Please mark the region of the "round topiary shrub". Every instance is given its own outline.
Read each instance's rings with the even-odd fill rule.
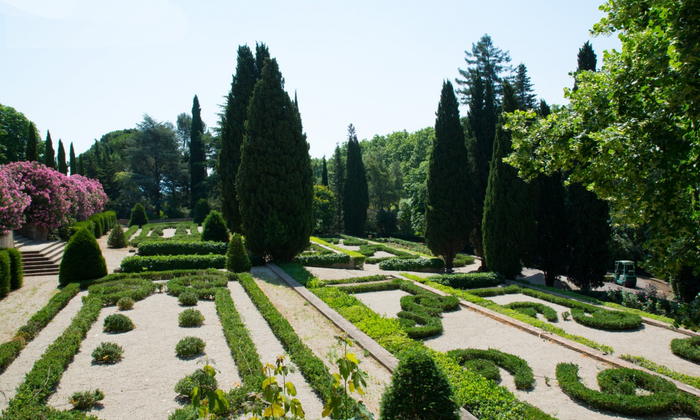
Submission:
[[[104,321],[103,331],[108,332],[126,332],[130,331],[134,329],[134,325],[130,318],[122,314],[113,314],[106,317]]]
[[[184,358],[188,358],[198,354],[202,353],[206,345],[206,344],[201,338],[189,336],[185,337],[178,342],[175,349],[177,356]]]
[[[22,287],[23,283],[23,264],[21,252],[17,249],[13,248],[8,248],[4,250],[8,253],[10,261],[10,290],[16,290]]]
[[[203,223],[203,229],[201,237],[201,241],[208,241],[229,242],[229,234],[224,220],[220,212],[216,211],[211,211]]]
[[[107,270],[106,263],[95,237],[85,228],[81,228],[77,233],[72,236],[65,248],[64,253],[59,268],[59,283],[64,286],[72,282],[82,282],[97,279],[107,275]]]
[[[244,246],[242,236],[237,233],[233,235],[227,251],[226,268],[229,271],[238,273],[241,272],[250,272],[252,265]]]
[[[178,296],[178,300],[181,305],[184,306],[193,306],[197,305],[199,299],[197,294],[195,292],[189,291],[185,291],[187,292],[182,293]]]
[[[122,359],[123,353],[123,348],[115,343],[107,342],[103,342],[92,352],[93,362],[96,364],[113,364],[117,362]]]
[[[201,226],[203,222],[210,212],[210,207],[206,199],[199,199],[195,206],[193,218],[193,222]]]
[[[203,369],[197,369],[196,371],[182,379],[175,385],[174,390],[177,393],[181,396],[189,398],[191,396],[192,392],[195,387],[205,388],[209,390],[215,390],[218,388],[218,384],[217,380]]]
[[[0,298],[3,298],[8,295],[10,291],[11,281],[11,263],[9,255],[5,250],[0,250]]]
[[[437,367],[433,359],[424,353],[414,353],[401,360],[393,374],[391,383],[382,397],[380,411],[380,417],[384,419],[410,419],[421,420],[440,419],[459,420],[458,407],[453,399],[453,392],[444,374]]]
[[[123,229],[119,223],[111,230],[107,243],[110,248],[124,248],[128,246],[128,242]]]
[[[673,339],[670,345],[672,352],[676,355],[696,363],[700,363],[700,337],[694,336],[696,337],[692,337],[681,339]]]
[[[201,312],[195,309],[191,308],[185,310],[179,314],[178,320],[181,327],[195,327],[200,326],[204,322],[205,318]]]
[[[148,223],[148,218],[144,207],[139,203],[137,203],[132,210],[130,219],[128,225],[130,227],[134,225],[139,225],[137,226],[142,227]]]
[[[120,311],[124,311],[132,309],[135,303],[133,299],[130,297],[121,297],[117,302],[117,306]]]

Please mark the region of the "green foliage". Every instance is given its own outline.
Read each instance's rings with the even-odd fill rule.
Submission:
[[[11,287],[11,262],[10,258],[9,253],[4,250],[0,250],[0,299],[4,298],[9,294]]]
[[[145,257],[137,256],[127,257],[122,260],[121,265],[122,270],[126,273],[139,273],[145,271],[160,271],[184,269],[225,268],[226,257],[222,255],[213,255],[183,255],[161,256],[149,256]]]
[[[373,276],[356,277],[343,279],[339,279],[323,280],[322,283],[324,285],[330,285],[347,284],[358,283],[375,282],[384,280],[392,278],[388,275],[371,275]]]
[[[181,312],[178,316],[178,322],[181,327],[197,327],[201,325],[205,320],[204,315],[199,311],[193,308],[189,308]]]
[[[629,355],[621,355],[620,358],[622,359],[640,366],[644,368],[671,378],[696,388],[700,388],[700,377],[692,376],[677,372],[642,357]]]
[[[14,248],[6,248],[4,249],[0,248],[0,252],[7,252],[10,262],[10,290],[16,290],[22,287],[24,274],[23,271],[23,267],[22,254],[18,249]]]
[[[178,357],[184,358],[188,358],[194,356],[203,352],[207,344],[200,338],[191,336],[188,336],[181,339],[177,344],[175,348],[175,351]]]
[[[136,247],[143,243],[166,242],[181,242],[185,241],[192,242],[196,242],[201,241],[201,235],[195,224],[187,222],[181,223],[168,223],[148,225],[144,226],[140,234],[130,240],[130,245]],[[162,236],[162,228],[176,228],[174,236],[167,238],[158,235],[159,231]],[[148,236],[151,231],[155,231],[152,235]]]
[[[671,350],[673,353],[680,357],[687,359],[696,363],[700,363],[700,337],[694,336],[696,337],[692,337],[681,339],[673,339],[670,344]]]
[[[352,251],[347,250],[338,246],[334,245],[319,239],[315,237],[311,237],[310,240],[313,242],[323,245],[327,247],[348,255],[352,258],[355,268],[362,269],[366,260],[366,257],[358,252]]]
[[[130,318],[122,314],[113,314],[106,317],[104,321],[103,328],[104,332],[113,332],[117,333],[130,331],[134,329],[134,325]]]
[[[356,236],[364,234],[369,200],[366,172],[362,159],[362,152],[355,133],[355,129],[351,123],[348,129],[348,139],[346,165],[347,174],[344,184],[343,201],[342,203],[343,207],[344,223],[346,232]]]
[[[524,301],[519,302],[514,302],[504,305],[506,308],[513,309],[520,312],[533,317],[536,318],[536,314],[539,313],[543,315],[549,322],[556,322],[558,319],[557,313],[555,310],[548,306],[540,303]]]
[[[111,231],[107,242],[108,246],[112,248],[123,248],[127,247],[128,243],[127,237],[126,237],[123,229],[120,224],[116,224]]]
[[[256,393],[252,393],[251,398],[244,406],[244,413],[253,415],[252,419],[282,418],[283,419],[302,419],[306,416],[300,402],[296,397],[297,393],[296,388],[293,383],[286,380],[289,373],[294,371],[285,365],[285,356],[279,356],[276,361],[275,365],[267,364],[263,365],[263,375],[267,378],[262,382],[261,392]],[[282,382],[278,383],[276,376],[281,376]],[[291,413],[291,417],[286,416]]]
[[[148,224],[148,218],[145,209],[141,203],[137,203],[133,208],[131,212],[131,216],[128,225],[129,227],[134,226],[138,226],[142,228],[144,225]]]
[[[56,168],[55,153],[53,146],[52,140],[49,132],[47,129],[47,135],[45,143],[44,162],[43,162],[47,167],[55,169]]]
[[[452,269],[454,256],[467,245],[469,235],[474,226],[474,220],[472,195],[469,191],[470,181],[469,158],[465,144],[464,131],[460,123],[459,106],[452,85],[448,80],[443,85],[435,125],[435,138],[433,142],[428,171],[426,213],[425,212],[426,227],[425,236],[427,245],[434,254],[444,257],[446,269]],[[455,194],[455,192],[463,190],[466,186],[466,192]]]
[[[229,234],[224,220],[220,212],[216,211],[211,211],[206,218],[204,222],[201,237],[203,241],[215,241],[227,243],[229,242]]]
[[[197,294],[197,293],[190,291],[185,291],[187,292],[180,293],[178,297],[178,302],[183,306],[193,306],[197,305],[199,298]]]
[[[565,209],[566,192],[562,180],[561,174],[557,172],[550,176],[544,175],[538,176],[537,181],[540,191],[540,199],[537,217],[537,248],[538,266],[544,272],[545,284],[551,287],[558,276],[565,273],[566,255],[566,239],[567,219]]]
[[[190,133],[190,157],[189,161],[190,167],[190,182],[192,206],[193,208],[200,200],[206,197],[206,191],[204,183],[207,177],[206,158],[205,146],[203,140],[204,128],[201,116],[201,111],[197,95],[193,97],[192,118]]]
[[[356,392],[361,396],[365,394],[364,389],[367,385],[368,375],[359,368],[359,362],[354,353],[348,353],[348,347],[353,345],[354,341],[344,336],[336,336],[336,338],[343,346],[343,356],[336,360],[336,365],[340,372],[332,374],[334,391],[332,396],[326,401],[322,413],[324,417],[333,415],[333,418],[344,419],[371,419],[374,417],[365,406],[361,404],[355,404],[349,394]]]
[[[188,398],[192,396],[192,393],[195,388],[216,390],[218,386],[218,382],[214,376],[210,375],[203,369],[197,369],[191,374],[186,376],[177,382],[174,388],[174,391],[181,396]]]
[[[331,266],[335,264],[349,264],[352,258],[347,254],[330,253],[332,254],[302,254],[295,257],[293,261],[302,265],[309,266]]]
[[[202,224],[210,212],[211,210],[207,200],[201,197],[196,203],[194,210],[193,222],[198,225]]]
[[[76,392],[70,397],[69,402],[73,405],[75,409],[80,410],[84,410],[88,411],[92,409],[98,402],[104,399],[105,395],[101,390],[97,389],[93,391]]]
[[[335,212],[335,204],[336,200],[334,195],[328,186],[318,185],[314,185],[314,193],[313,208],[315,220],[315,230],[320,232],[327,233],[332,230]]]
[[[532,369],[526,361],[520,357],[493,349],[484,350],[472,349],[460,349],[447,352],[448,356],[455,358],[461,366],[467,362],[477,360],[486,360],[492,362],[511,373],[514,377],[515,384],[517,389],[526,390],[534,389],[535,381]]]
[[[380,412],[381,418],[390,419],[422,420],[435,419],[459,419],[458,408],[454,401],[452,389],[444,373],[439,370],[434,361],[428,354],[420,352],[410,355],[401,361],[392,376],[392,381],[382,398]]]
[[[379,263],[379,268],[383,270],[392,270],[396,271],[403,270],[409,271],[430,269],[428,270],[437,270],[443,268],[445,264],[443,260],[438,258],[429,259],[423,258],[407,259],[393,258],[391,259],[385,260]]]
[[[97,364],[113,364],[121,360],[123,355],[123,348],[115,343],[103,342],[92,352],[93,362]]]
[[[129,297],[121,297],[117,302],[117,306],[120,311],[132,310],[135,302],[133,298]]]
[[[217,289],[226,288],[229,281],[235,280],[237,278],[235,274],[228,274],[216,271],[212,273],[193,275],[187,275],[171,279],[167,284],[168,294],[179,297],[182,293],[195,293],[199,299],[203,299],[210,300],[214,299]]]
[[[138,254],[142,256],[167,255],[206,255],[213,254],[226,255],[228,248],[228,243],[209,241],[210,242],[187,241],[165,241],[163,242],[143,242],[138,245]]]
[[[300,114],[283,88],[283,79],[275,59],[265,60],[260,80],[256,85],[249,105],[245,136],[241,150],[241,161],[236,181],[236,189],[240,203],[243,231],[246,237],[246,247],[255,255],[268,255],[277,261],[291,261],[293,257],[305,249],[313,229],[313,177],[306,138],[302,131]]]
[[[105,278],[101,281],[95,284],[89,285],[88,290],[91,296],[98,297],[107,305],[115,305],[123,298],[129,298],[135,301],[142,300],[153,293],[155,289],[154,284],[150,281],[145,279],[133,277],[121,276],[120,278],[112,280]]]
[[[229,244],[226,259],[226,270],[233,272],[249,272],[252,267],[251,262],[248,256],[243,241],[243,237],[237,233],[233,235]]]
[[[591,316],[587,316],[582,309],[572,308],[571,312],[572,318],[578,323],[592,328],[616,331],[621,330],[627,330],[636,329],[641,326],[642,320],[639,315],[623,312],[600,309],[592,312]]]
[[[38,134],[33,123],[27,119],[23,113],[16,110],[12,107],[0,104],[0,164],[21,161],[37,161],[37,142]]]
[[[357,246],[368,245],[368,241],[359,239],[354,237],[343,235],[343,245],[348,246]]]
[[[76,234],[71,237],[66,246],[63,255],[59,268],[59,283],[64,286],[72,282],[83,282],[103,277],[107,275],[107,270],[106,263],[95,237],[85,229],[80,229]]]
[[[431,276],[427,279],[431,281],[455,288],[460,289],[470,289],[486,287],[494,287],[504,283],[503,277],[491,272],[485,273],[466,273],[450,274]]]

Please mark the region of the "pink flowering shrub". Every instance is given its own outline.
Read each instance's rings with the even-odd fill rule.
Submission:
[[[36,162],[15,162],[0,167],[0,179],[8,179],[15,183],[14,191],[27,197],[29,201],[23,210],[23,217],[25,222],[34,224],[50,229],[56,228],[68,222],[69,219],[84,220],[93,214],[102,211],[107,200],[107,196],[99,182],[79,175],[68,177],[57,171]],[[4,203],[0,200],[0,216],[4,210]],[[4,216],[0,222],[0,230],[5,223]]]
[[[22,189],[16,181],[6,173],[0,170],[0,236],[4,236],[9,232],[20,227],[24,221],[23,213],[30,203],[30,197],[22,191]]]

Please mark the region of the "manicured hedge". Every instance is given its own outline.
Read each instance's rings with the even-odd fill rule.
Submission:
[[[536,318],[536,314],[539,313],[543,315],[549,322],[556,322],[558,318],[557,312],[549,306],[540,303],[525,301],[519,302],[513,302],[502,306],[507,308],[512,309],[525,314],[534,318]]]
[[[9,294],[11,287],[11,262],[10,257],[8,252],[4,250],[0,250],[0,299],[4,298]]]
[[[365,256],[357,252],[348,250],[335,245],[333,245],[320,239],[315,237],[311,237],[310,241],[320,244],[340,252],[348,255],[352,257],[355,268],[362,269],[364,265],[366,258]]]
[[[213,300],[218,289],[227,287],[228,282],[236,280],[237,276],[233,273],[224,273],[218,272],[221,274],[213,274],[186,276],[174,278],[168,281],[167,286],[168,294],[179,297],[182,293],[189,292],[193,292],[197,294],[198,299]]]
[[[494,363],[514,375],[514,379],[517,389],[524,390],[534,389],[535,381],[532,369],[526,361],[520,357],[493,349],[484,350],[474,349],[459,349],[447,352],[448,356],[455,358],[460,365],[464,365],[466,361],[477,360],[486,360]]]
[[[349,264],[351,259],[348,254],[341,254],[333,253],[331,254],[300,254],[294,258],[294,262],[307,266],[331,266],[335,264]]]
[[[22,256],[21,252],[17,249],[13,248],[0,248],[0,252],[4,251],[8,253],[8,256],[10,260],[10,290],[16,290],[22,287],[24,274],[23,273],[23,265]]]
[[[434,276],[430,276],[429,280],[451,287],[459,289],[471,289],[489,287],[494,287],[504,283],[504,278],[496,273],[489,272],[485,273],[469,273],[447,274]]]
[[[116,280],[94,284],[88,287],[90,297],[100,297],[106,306],[116,305],[120,299],[127,297],[137,301],[144,299],[155,291],[155,287],[152,281],[140,278],[129,277]]]
[[[640,327],[642,320],[639,315],[616,311],[612,311],[604,309],[599,309],[595,311],[589,317],[582,309],[572,308],[571,313],[573,319],[580,324],[591,328],[614,331],[636,329]]]
[[[444,267],[444,261],[438,258],[426,259],[428,258],[401,259],[399,258],[394,258],[386,260],[379,263],[379,268],[383,270],[395,270],[393,271],[404,270],[409,271],[427,269],[440,269]]]
[[[172,256],[145,256],[147,257],[137,256],[127,257],[121,261],[121,266],[122,270],[127,273],[136,273],[146,271],[162,271],[182,269],[186,269],[225,268],[226,257],[223,255],[174,255]]]
[[[696,336],[682,339],[673,339],[670,344],[671,350],[674,354],[678,356],[689,360],[695,363],[700,363],[700,337]]]
[[[107,268],[106,263],[96,239],[86,229],[81,229],[76,234],[71,237],[66,246],[59,267],[59,283],[63,286],[73,282],[85,282],[100,278],[107,275]]]
[[[359,283],[374,282],[386,280],[393,278],[389,275],[374,275],[372,276],[356,277],[344,279],[340,279],[322,280],[321,283],[323,285],[335,285],[348,284]]]
[[[163,241],[165,242],[140,243],[138,247],[138,254],[142,256],[167,255],[203,255],[214,254],[225,255],[228,248],[228,243],[217,242],[209,241],[205,242],[183,241]]]

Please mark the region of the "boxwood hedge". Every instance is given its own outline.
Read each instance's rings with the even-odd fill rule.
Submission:
[[[397,258],[390,258],[379,263],[379,268],[383,270],[393,270],[397,271],[401,270],[408,271],[428,269],[440,269],[444,267],[444,260],[437,258],[430,258],[432,259],[422,258],[405,259]]]
[[[193,241],[165,241],[161,242],[148,242],[140,243],[138,247],[138,254],[142,256],[165,255],[203,255],[214,254],[225,255],[228,248],[228,243],[217,242],[209,241],[205,242]]]
[[[124,258],[121,263],[122,270],[127,273],[139,273],[145,271],[162,271],[182,269],[196,269],[215,268],[220,269],[225,267],[226,258],[225,255],[172,255],[168,256],[133,256]]]

